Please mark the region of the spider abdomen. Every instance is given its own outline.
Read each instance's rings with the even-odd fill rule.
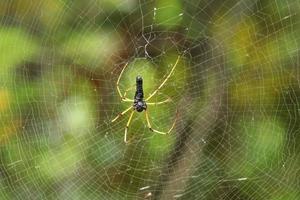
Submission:
[[[146,110],[147,106],[145,101],[142,99],[144,99],[143,84],[143,80],[141,76],[137,76],[136,79],[136,92],[134,98],[134,102],[133,106],[136,111],[139,112],[143,112],[141,111]]]
[[[143,101],[144,96],[143,87],[143,80],[141,76],[137,76],[136,79],[136,92],[134,98],[134,100],[139,101]]]

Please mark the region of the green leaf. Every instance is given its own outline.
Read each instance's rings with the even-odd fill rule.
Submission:
[[[6,28],[2,27],[1,29],[0,27],[0,49],[1,53],[0,60],[0,77],[9,78],[7,77],[11,77],[7,74],[9,69],[13,68],[25,61],[29,59],[37,53],[39,49],[37,43],[30,37],[23,30],[14,28]]]
[[[77,147],[78,144],[71,139],[66,139],[65,143],[61,145],[58,149],[53,149],[44,154],[38,165],[40,171],[43,175],[43,176],[48,178],[51,179],[59,179],[70,175],[75,172],[79,165],[79,162],[82,158],[80,151]]]
[[[120,40],[116,34],[108,31],[104,32],[100,32],[100,33],[96,31],[92,32],[81,32],[77,33],[75,32],[71,33],[69,38],[63,43],[61,54],[69,59],[75,64],[82,65],[85,67],[93,69],[98,68],[104,68],[111,58],[110,56],[114,54],[118,49]]]
[[[183,10],[182,6],[181,1],[177,0],[160,0],[156,1],[156,8],[154,9],[155,15],[156,24],[161,25],[167,28],[172,28],[180,24],[182,20],[182,16]]]

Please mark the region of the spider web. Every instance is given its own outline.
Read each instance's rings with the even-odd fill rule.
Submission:
[[[0,193],[1,199],[275,199],[299,199],[299,92],[299,17],[300,5],[298,1],[285,0],[195,1],[166,0],[149,1],[135,0],[41,1],[4,1],[0,3],[0,45],[2,49],[0,76],[1,86],[0,94],[1,132]],[[118,77],[126,62],[128,66],[120,80],[120,89],[129,99],[134,97],[135,76],[143,76],[146,97],[161,84],[174,65],[179,55],[179,62],[169,80],[149,102],[157,102],[172,98],[170,103],[148,107],[151,124],[157,130],[166,131],[170,128],[178,111],[178,116],[174,131],[167,135],[161,135],[149,131],[144,113],[135,113],[128,132],[129,144],[124,144],[124,130],[129,117],[128,113],[112,123],[112,119],[132,104],[121,101],[116,86]]]

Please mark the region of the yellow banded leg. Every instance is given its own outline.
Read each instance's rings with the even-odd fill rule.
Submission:
[[[168,80],[175,69],[177,65],[179,62],[179,60],[181,56],[179,55],[176,61],[171,70],[167,76],[164,80],[155,91],[150,94],[149,97],[146,98],[146,101],[150,100],[163,86],[167,81]]]
[[[111,122],[114,122],[115,121],[122,116],[128,112],[132,107],[131,105],[129,108],[128,108],[124,111],[118,114]]]
[[[176,117],[170,129],[166,132],[159,131],[155,129],[152,128],[149,118],[148,112],[149,111],[145,110],[145,113],[148,127],[150,131],[155,132],[161,134],[168,134],[172,131],[175,126],[177,119],[178,114],[177,116],[178,111],[176,114]]]
[[[118,78],[116,85],[118,93],[122,101],[127,102],[132,102],[134,101],[130,99],[125,97],[126,96],[123,96],[119,87],[119,83],[124,71],[128,65],[128,61],[124,66]]]
[[[173,101],[169,98],[163,101],[157,102],[147,102],[147,105],[158,105],[170,102]]]
[[[127,143],[127,135],[128,129],[132,119],[133,115],[135,111],[133,109],[128,120],[127,124],[126,125],[124,138],[124,142]]]

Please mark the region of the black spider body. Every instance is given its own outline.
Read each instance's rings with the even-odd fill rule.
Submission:
[[[143,78],[141,76],[137,76],[136,79],[136,91],[135,93],[133,106],[134,108],[137,112],[141,112],[147,109],[147,105],[145,101],[144,100],[143,83]]]

